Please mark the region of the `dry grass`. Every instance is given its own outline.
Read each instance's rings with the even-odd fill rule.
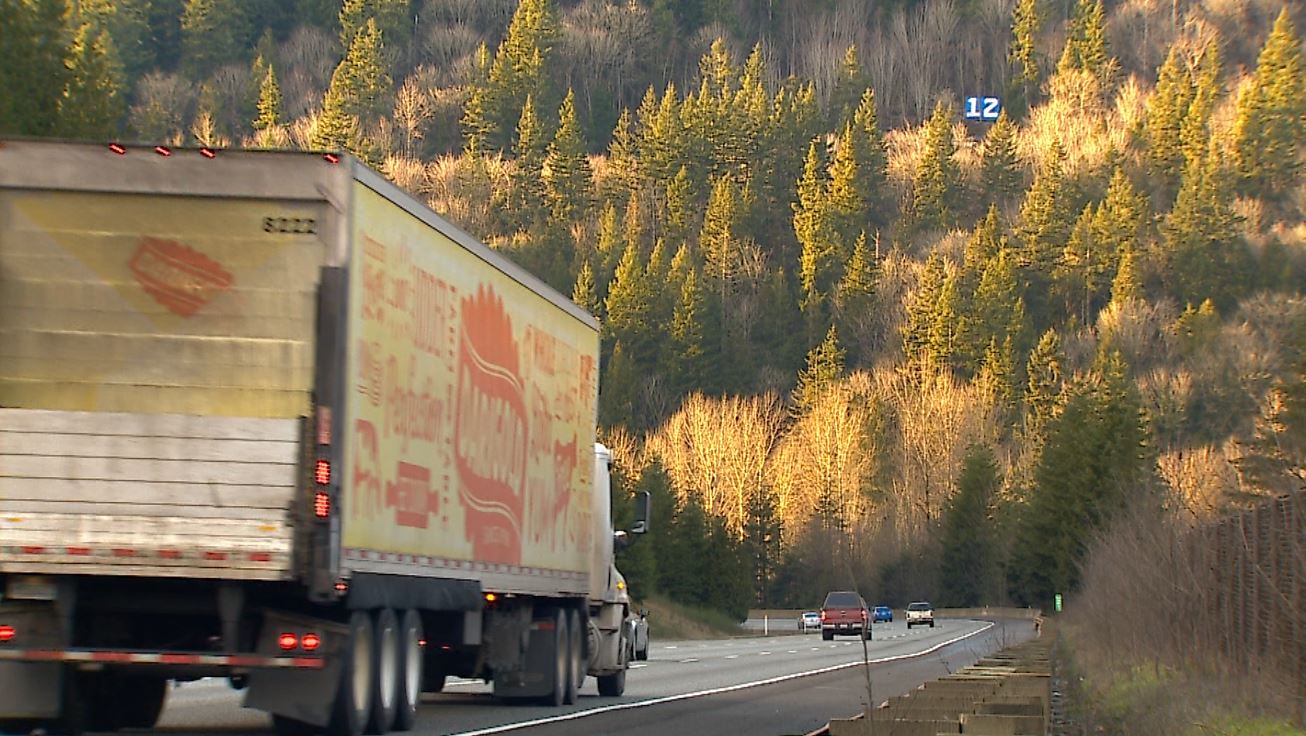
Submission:
[[[1084,685],[1087,715],[1086,731],[1122,734],[1240,733],[1211,727],[1215,724],[1237,724],[1260,718],[1286,726],[1296,707],[1290,673],[1275,669],[1271,659],[1257,659],[1239,646],[1243,636],[1221,618],[1219,601],[1235,594],[1214,564],[1209,539],[1193,540],[1193,519],[1182,499],[1162,498],[1165,507],[1184,510],[1182,515],[1169,513],[1141,492],[1137,502],[1094,542],[1084,567],[1082,592],[1070,601],[1063,623]],[[1301,616],[1292,602],[1264,601],[1266,617]],[[1218,469],[1222,452],[1213,449],[1183,472],[1201,473],[1203,462]],[[1289,545],[1286,550],[1300,558],[1302,547]],[[1291,734],[1291,730],[1242,732]],[[1252,570],[1253,574],[1268,575],[1269,570]]]

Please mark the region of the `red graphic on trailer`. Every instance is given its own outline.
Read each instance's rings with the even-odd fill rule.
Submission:
[[[141,239],[141,244],[130,260],[129,267],[139,283],[156,301],[169,310],[183,317],[190,317],[234,284],[234,277],[218,263],[207,256],[181,243],[147,236]]]
[[[521,564],[523,503],[527,471],[528,425],[518,349],[510,318],[494,288],[482,284],[473,296],[461,299],[454,432],[454,451],[459,481],[459,495],[465,510],[465,533],[473,545],[473,556],[479,560],[510,564]]]

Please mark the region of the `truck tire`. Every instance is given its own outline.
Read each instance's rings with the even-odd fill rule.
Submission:
[[[373,628],[375,639],[373,650],[372,682],[373,704],[365,733],[378,735],[388,733],[394,723],[400,678],[400,646],[398,621],[392,609],[378,609],[373,614]]]
[[[375,658],[373,650],[375,644],[371,618],[366,612],[358,611],[352,614],[349,623],[349,642],[341,654],[340,682],[336,694],[331,717],[327,730],[330,736],[360,736],[371,717],[373,698],[372,685],[374,679],[371,672]]]
[[[569,639],[566,612],[560,608],[551,610],[550,616],[553,626],[552,654],[553,658],[552,687],[550,692],[541,698],[543,704],[552,707],[560,707],[564,702],[569,680],[571,676],[570,668]]]
[[[623,695],[625,687],[627,670],[624,668],[616,672],[608,675],[602,675],[597,677],[598,691],[601,696],[610,697],[619,697]]]
[[[822,639],[825,641],[833,641],[834,633],[830,631],[822,631]]]
[[[153,729],[162,713],[167,691],[167,679],[159,677],[123,676],[117,681],[117,691],[119,696],[116,703],[114,725],[119,728]]]
[[[579,612],[574,609],[564,611],[567,624],[568,661],[568,676],[563,700],[564,704],[575,704],[578,699],[578,691],[586,675],[586,664],[584,660],[584,650]]]
[[[624,693],[626,682],[626,675],[632,651],[630,642],[623,638],[620,643],[619,670],[611,674],[601,675],[596,678],[599,694],[605,697],[621,697]]]
[[[277,714],[272,714],[273,731],[279,736],[313,736],[319,732],[318,728],[310,724],[291,718]]]
[[[415,723],[423,687],[423,630],[420,614],[411,609],[404,612],[399,628],[399,681],[393,730],[403,732],[411,730]]]

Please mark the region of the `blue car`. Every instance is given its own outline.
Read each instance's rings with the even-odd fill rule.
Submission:
[[[886,606],[876,606],[873,611],[873,623],[886,622],[893,622],[893,614],[891,609]]]

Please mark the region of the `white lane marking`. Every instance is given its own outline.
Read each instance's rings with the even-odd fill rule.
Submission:
[[[636,669],[645,667],[649,666],[645,664],[633,663],[628,665],[628,669]]]
[[[689,658],[687,659],[681,660],[681,663],[693,663],[701,661],[697,658]]]
[[[771,652],[769,651],[761,651],[758,656],[766,656],[771,654]]]
[[[797,650],[788,650],[787,653],[794,654],[798,653],[797,652]]]
[[[665,646],[664,648],[669,650],[672,649],[677,649],[677,646],[673,645],[668,645],[670,646]]]
[[[728,660],[734,659],[737,659],[740,655],[729,655],[724,658]]]
[[[864,664],[860,661],[835,665],[790,675],[784,675],[757,681],[693,692],[655,698],[640,701],[621,703],[544,718],[454,734],[451,736],[485,736],[548,724],[580,719],[592,715],[615,711],[632,709],[731,692],[859,666]],[[869,665],[914,658],[932,653],[947,646],[987,631],[997,625],[987,621],[985,626],[974,631],[945,641],[923,651],[868,660]]]

